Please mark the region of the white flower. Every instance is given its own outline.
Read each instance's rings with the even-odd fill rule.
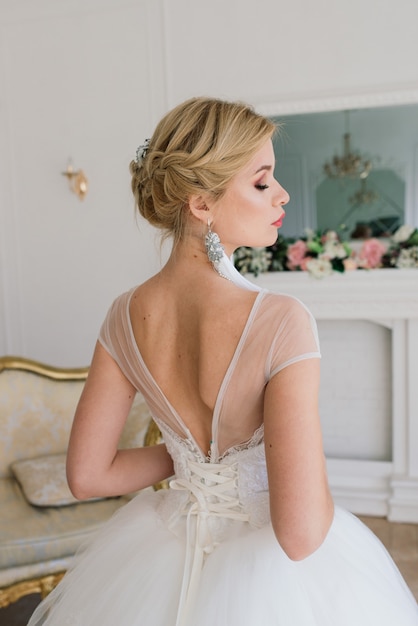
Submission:
[[[336,232],[331,230],[330,230],[325,233],[325,242],[334,242],[338,241],[338,236]]]
[[[309,228],[305,228],[304,232],[307,239],[309,241],[313,240],[315,237],[315,232],[313,229]]]
[[[323,258],[315,258],[307,262],[306,267],[309,272],[316,278],[321,278],[327,276],[332,275],[333,271],[331,262],[327,259]]]
[[[326,241],[324,245],[323,255],[330,259],[337,258],[342,259],[346,257],[347,253],[343,245],[337,240],[330,239]]]
[[[266,272],[269,268],[271,262],[272,254],[263,247],[256,247],[252,248],[240,247],[235,252],[235,262],[237,267],[241,273],[253,273],[256,277],[260,273]]]
[[[415,230],[415,228],[408,225],[402,225],[402,226],[398,228],[395,232],[392,237],[392,240],[396,243],[401,243],[407,241]]]
[[[410,248],[406,248],[401,250],[395,264],[397,268],[401,269],[404,268],[418,268],[418,246],[413,246]]]
[[[265,248],[258,247],[253,249],[253,254],[250,265],[251,271],[256,275],[267,271],[271,261],[272,253],[265,250]]]

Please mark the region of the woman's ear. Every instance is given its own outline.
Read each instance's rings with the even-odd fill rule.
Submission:
[[[210,206],[209,208],[210,200],[202,195],[194,195],[189,198],[189,203],[188,201],[190,211],[193,216],[206,224],[210,216]]]

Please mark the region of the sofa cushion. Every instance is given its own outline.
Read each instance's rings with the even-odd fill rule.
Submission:
[[[21,490],[20,486],[14,478],[1,478],[0,483],[0,569],[41,562],[72,555],[91,534],[120,507],[127,502],[127,498],[111,498],[101,501],[81,503],[63,507],[35,507],[28,503]]]
[[[68,486],[66,475],[66,453],[41,456],[35,458],[18,461],[11,464],[11,468],[12,472],[18,481],[27,500],[32,504],[36,506],[63,506],[80,503],[72,494]],[[92,498],[87,501],[99,500],[104,498]]]

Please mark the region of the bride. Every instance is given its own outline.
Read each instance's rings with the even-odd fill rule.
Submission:
[[[160,121],[151,139],[139,147],[131,167],[133,193],[140,215],[173,239],[172,255],[158,274],[118,297],[109,309],[99,334],[88,378],[75,415],[68,451],[67,471],[70,488],[77,498],[106,497],[144,490],[100,528],[92,541],[79,552],[68,574],[33,614],[29,626],[331,626],[418,626],[418,605],[384,547],[356,517],[334,505],[328,485],[318,410],[320,354],[315,320],[303,304],[295,298],[258,289],[235,270],[229,258],[239,246],[267,246],[275,243],[289,197],[274,176],[273,123],[244,104],[197,97],[176,107]],[[143,393],[165,442],[150,448],[118,450],[119,439],[136,392]],[[171,488],[156,492],[145,488],[167,478]]]

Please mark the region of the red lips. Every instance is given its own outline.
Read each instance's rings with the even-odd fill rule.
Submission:
[[[282,226],[282,223],[285,216],[285,215],[284,211],[283,213],[279,219],[275,222],[272,225],[278,228]]]

